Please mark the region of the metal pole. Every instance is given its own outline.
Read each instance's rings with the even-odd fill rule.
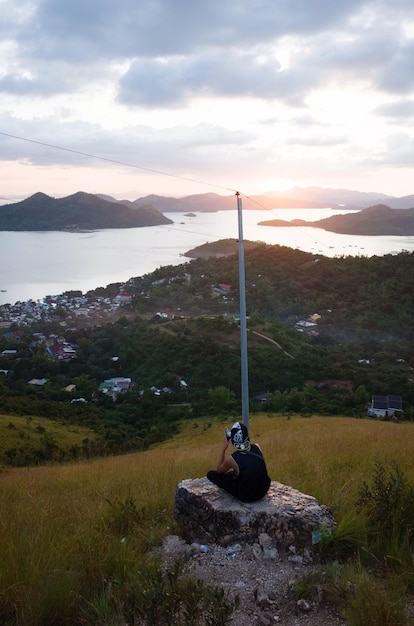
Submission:
[[[241,361],[241,380],[242,402],[242,420],[244,425],[249,429],[249,401],[248,378],[247,334],[246,313],[245,279],[244,258],[244,246],[243,231],[242,208],[242,201],[239,192],[236,191],[238,216],[238,239],[239,261],[239,283],[240,305],[240,317]]]

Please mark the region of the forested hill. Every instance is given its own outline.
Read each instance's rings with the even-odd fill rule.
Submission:
[[[35,440],[28,429],[6,417],[0,430],[0,462],[17,465],[142,449],[171,435],[185,417],[226,415],[229,421],[240,409],[241,400],[238,254],[206,258],[208,250],[202,247],[203,256],[177,266],[161,267],[149,274],[88,292],[65,292],[56,304],[50,296],[44,304],[32,303],[37,315],[28,323],[27,302],[1,311],[2,319],[11,321],[0,334],[0,415],[54,419],[93,430],[96,440],[85,434],[68,449],[44,423],[33,423],[33,428],[41,437]],[[413,350],[414,254],[406,252],[375,257],[352,257],[330,258],[284,247],[256,243],[245,254],[245,279],[248,323],[249,390],[251,407],[278,413],[367,416],[367,404],[372,395],[401,395],[405,419],[414,419]],[[129,390],[113,398],[105,393],[105,384],[120,377],[130,380]],[[211,246],[219,255],[236,248],[236,241]],[[60,358],[59,346],[72,349],[67,358]],[[116,309],[112,305],[122,294],[125,303]],[[268,402],[256,404],[257,395]],[[81,306],[83,315],[76,314]]]
[[[408,209],[393,209],[384,205],[376,205],[357,213],[335,216],[321,220],[314,224],[320,227],[335,232],[346,234],[365,235],[394,235],[401,236],[414,235],[414,208]]]
[[[393,209],[384,205],[376,205],[359,212],[341,215],[337,215],[312,222],[297,219],[289,222],[281,220],[262,221],[258,224],[269,226],[311,226],[342,234],[365,235],[385,235],[408,236],[414,235],[414,208],[408,209]]]
[[[56,199],[42,193],[37,193],[18,203],[5,205],[0,207],[0,230],[17,231],[86,230],[117,228],[129,228],[159,225],[173,223],[153,206],[147,205],[136,208],[128,207],[121,203],[110,202],[95,195],[82,192],[78,192],[67,197]]]
[[[245,241],[245,265],[247,309],[251,318],[257,317],[267,321],[278,321],[293,326],[297,320],[318,311],[323,317],[318,323],[318,330],[341,342],[361,336],[388,341],[392,338],[410,342],[414,337],[412,314],[414,307],[414,253],[391,254],[377,257],[357,257],[351,256],[330,258],[284,247]],[[171,315],[178,312],[190,316],[217,314],[233,314],[239,312],[237,241],[222,240],[194,249],[188,253],[194,260],[182,266],[160,268],[137,283],[139,291],[132,304],[137,312],[150,316],[161,310]]]
[[[238,253],[239,244],[237,240],[233,239],[224,239],[214,242],[206,243],[188,251],[183,255],[186,257],[196,259],[209,259],[213,257],[224,257]],[[254,242],[246,240],[244,243],[244,249],[246,252],[257,247],[261,242]]]

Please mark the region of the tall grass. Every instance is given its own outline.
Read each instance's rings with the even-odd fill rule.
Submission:
[[[8,464],[11,459],[14,466],[22,466],[30,463],[29,458],[34,465],[34,458],[51,458],[50,454],[42,457],[42,452],[46,452],[45,447],[56,444],[55,454],[54,458],[72,459],[81,453],[84,440],[97,441],[97,435],[92,429],[80,426],[52,420],[40,417],[25,417],[0,414],[0,464]]]
[[[72,624],[115,624],[117,612],[129,603],[123,595],[128,588],[128,599],[139,596],[143,568],[147,562],[148,548],[159,544],[164,536],[177,531],[173,518],[174,494],[177,483],[183,479],[200,477],[216,465],[226,425],[223,421],[198,420],[187,424],[179,435],[150,451],[71,465],[7,470],[0,473],[0,623],[8,625],[42,626]],[[338,521],[350,515],[354,509],[360,484],[369,477],[378,458],[385,464],[395,461],[410,481],[414,478],[414,424],[400,424],[343,418],[284,418],[259,415],[252,417],[250,427],[252,440],[259,442],[264,452],[272,479],[291,485],[299,490],[313,495],[332,509]],[[215,605],[210,591],[210,608]]]
[[[258,415],[250,418],[251,440],[260,443],[265,455],[271,479],[293,486],[300,491],[314,495],[323,503],[331,507],[336,515],[340,517],[354,506],[360,484],[371,475],[378,457],[385,465],[396,462],[409,479],[414,480],[414,467],[412,461],[414,449],[414,425],[410,423],[399,424],[369,420],[335,417],[289,418]],[[181,458],[180,465],[189,454],[189,477],[201,476],[216,463],[225,424],[204,422],[196,423],[188,425],[182,433],[162,446],[161,450],[171,450],[176,447]],[[193,445],[198,449],[195,455]],[[187,448],[180,449],[187,443]]]

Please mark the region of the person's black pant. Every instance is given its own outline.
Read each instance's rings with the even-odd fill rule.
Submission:
[[[207,473],[207,477],[210,481],[230,494],[238,499],[238,482],[236,476],[233,472],[221,473],[212,470]]]
[[[212,470],[207,473],[207,478],[213,483],[230,494],[231,495],[241,501],[249,503],[257,501],[265,496],[270,486],[270,478],[267,478],[265,485],[259,486],[252,495],[251,491],[246,495],[240,487],[240,484],[236,474],[232,471],[225,473],[221,473]]]

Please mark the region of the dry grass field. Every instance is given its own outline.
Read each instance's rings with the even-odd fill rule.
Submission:
[[[118,585],[134,576],[149,547],[158,544],[164,535],[176,532],[172,514],[176,484],[183,479],[200,477],[215,466],[227,423],[221,420],[195,420],[186,424],[181,432],[172,439],[146,452],[97,459],[81,463],[17,469],[3,469],[0,475],[0,552],[2,556],[0,568],[0,623],[13,625],[86,624],[116,624],[104,614],[114,612],[112,604],[102,596],[105,585]],[[376,460],[387,466],[395,462],[410,481],[414,481],[414,424],[334,417],[291,418],[254,415],[250,420],[251,439],[261,444],[272,478],[311,495],[332,509],[338,522],[354,510],[359,488],[364,480],[371,481]]]

